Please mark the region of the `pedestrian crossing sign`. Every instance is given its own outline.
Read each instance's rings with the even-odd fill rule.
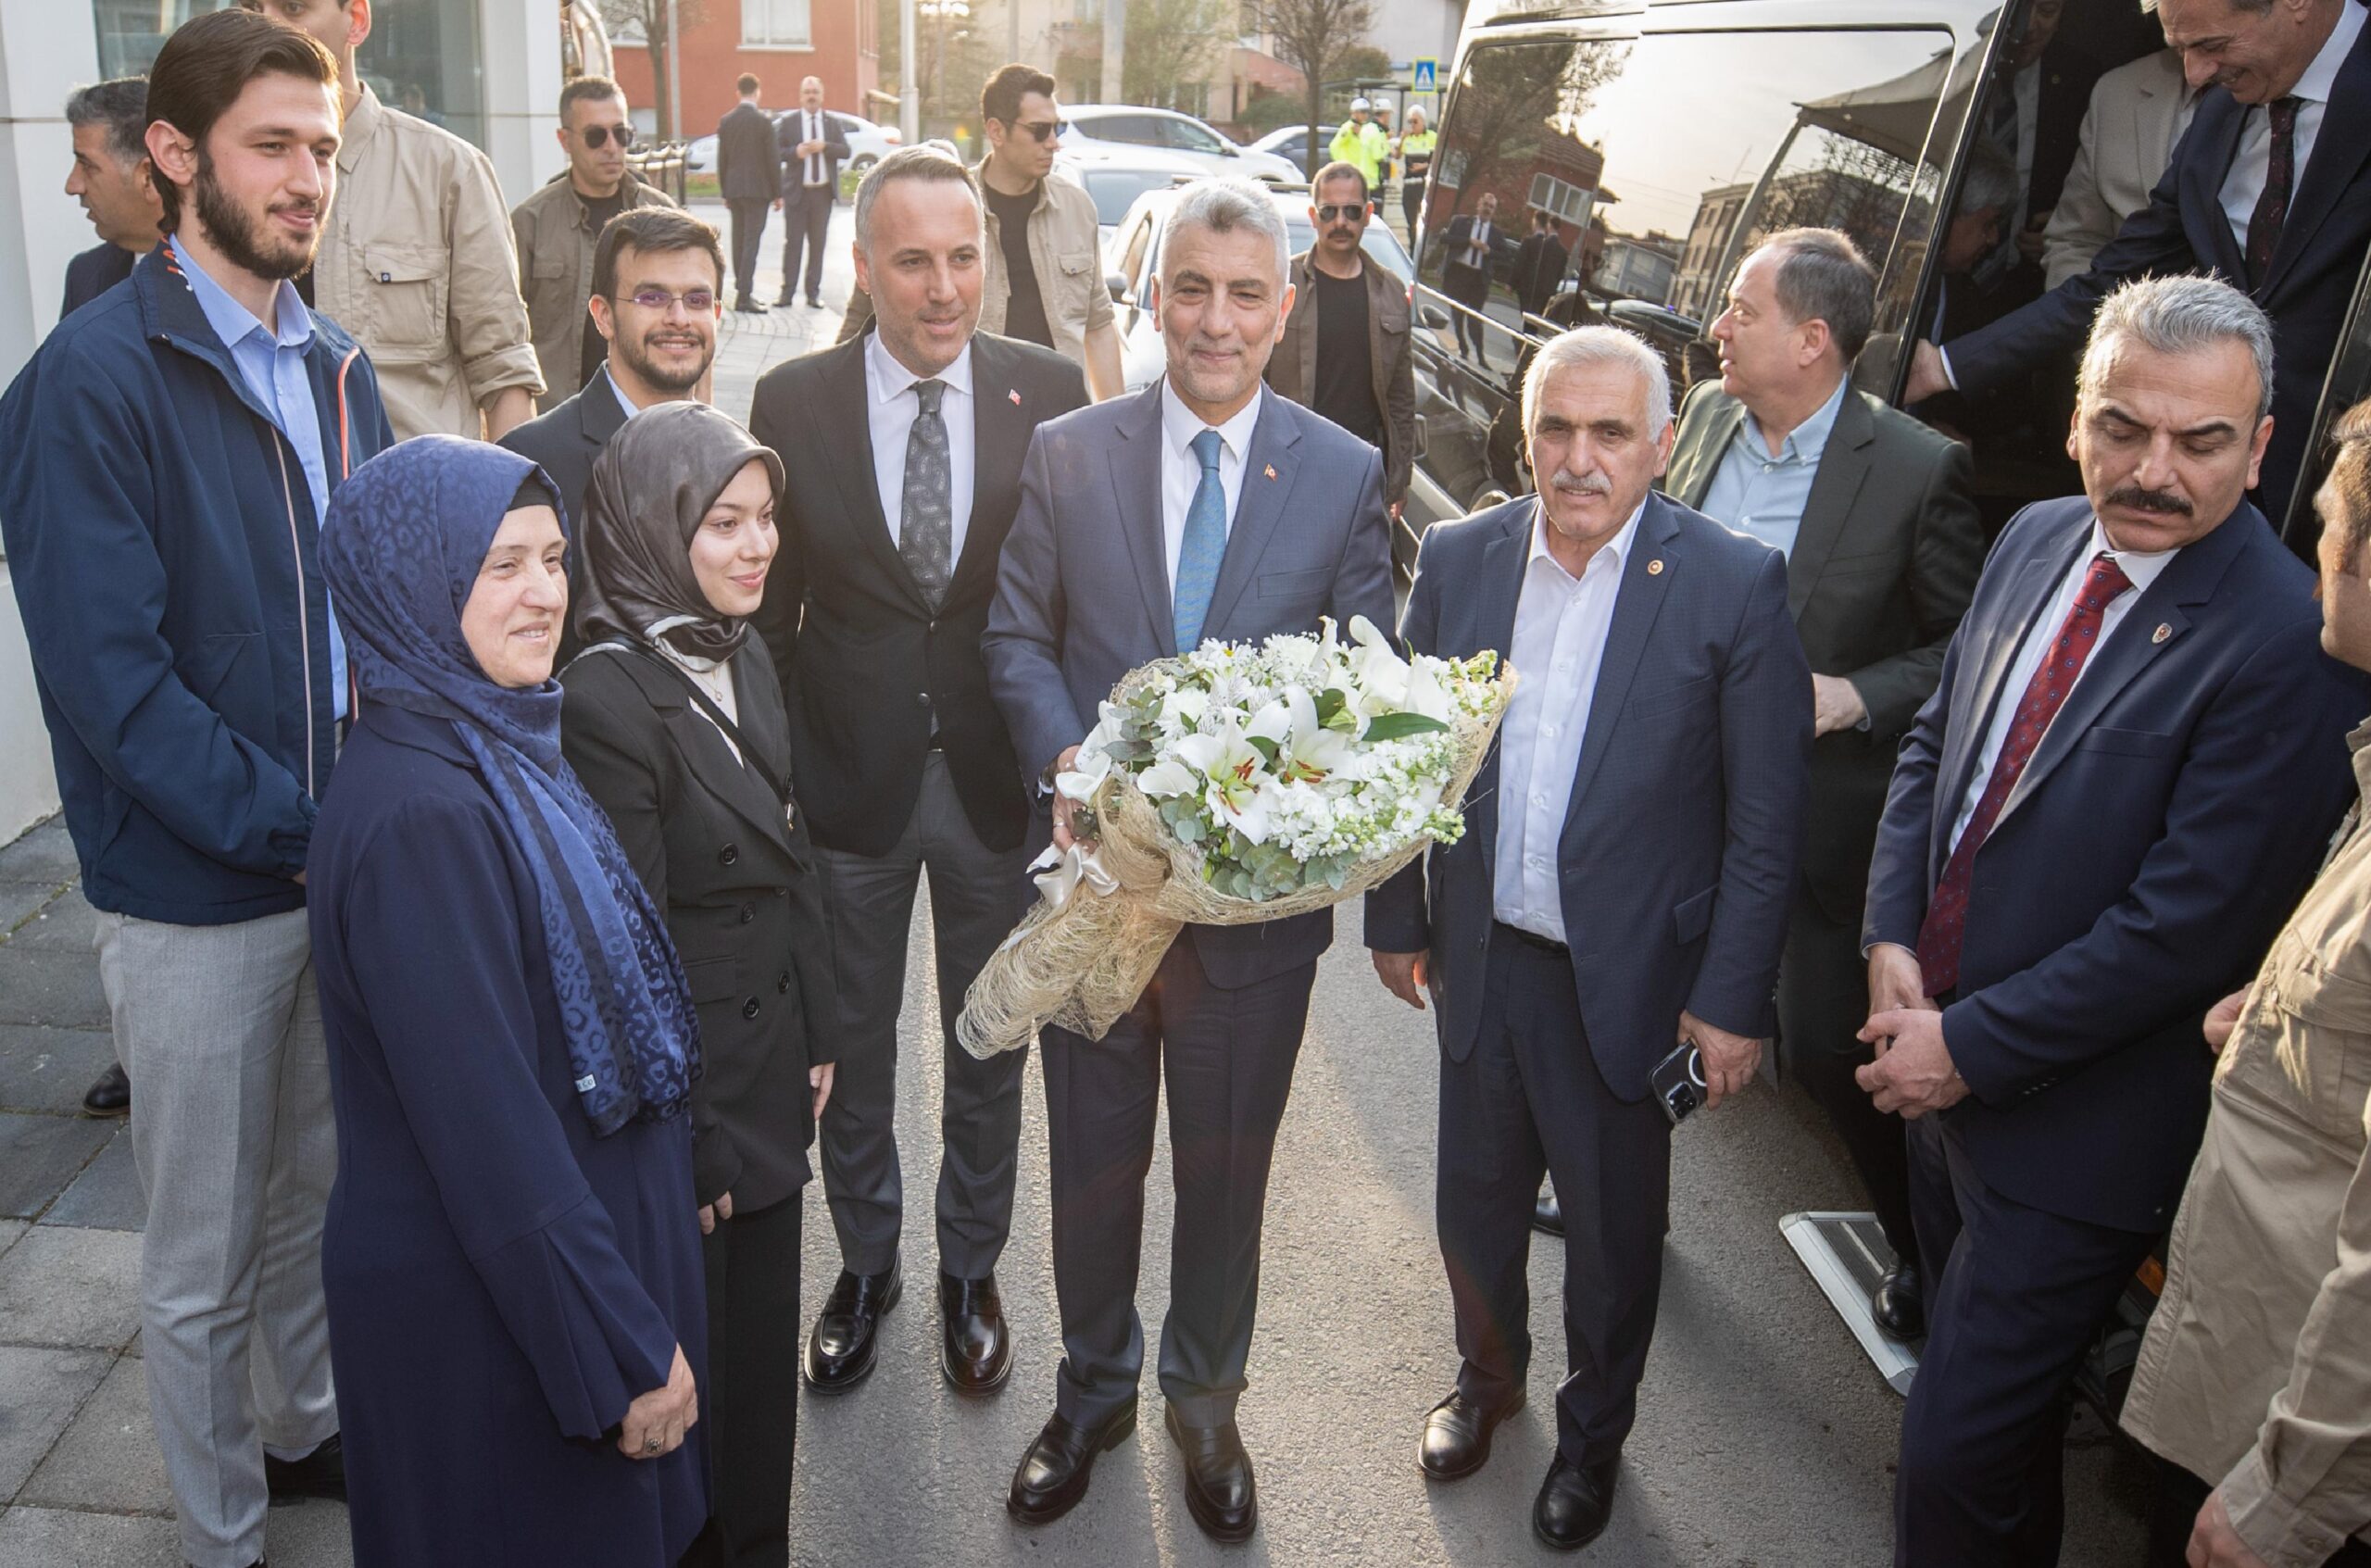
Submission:
[[[1437,58],[1419,58],[1412,61],[1411,91],[1418,93],[1432,93],[1436,91]]]

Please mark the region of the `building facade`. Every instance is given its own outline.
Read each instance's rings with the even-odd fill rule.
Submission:
[[[880,80],[876,6],[869,0],[704,0],[679,16],[676,38],[682,59],[669,73],[683,93],[680,135],[687,140],[709,133],[737,101],[736,81],[745,71],[760,79],[764,106],[777,110],[797,105],[800,81],[812,74],[822,82],[827,108],[895,122],[894,107],[877,100]],[[654,52],[637,31],[621,28],[612,33],[615,74],[637,114],[653,109],[662,96],[654,75]],[[650,130],[663,137],[671,132],[651,119]]]

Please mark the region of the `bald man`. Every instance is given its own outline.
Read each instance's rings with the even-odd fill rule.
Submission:
[[[820,307],[824,244],[831,213],[837,196],[839,164],[850,156],[844,120],[823,108],[823,85],[819,78],[810,75],[801,82],[799,107],[784,113],[776,123],[776,145],[783,161],[782,194],[778,204],[785,215],[781,293],[776,304],[786,307],[794,303],[803,245],[805,252],[804,296],[808,306]]]

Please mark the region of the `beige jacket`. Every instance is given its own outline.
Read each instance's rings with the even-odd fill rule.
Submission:
[[[2320,1565],[2351,1535],[2371,1544],[2371,815],[2360,804],[2340,831],[2334,851],[2264,961],[2216,1069],[2211,1120],[2172,1235],[2166,1287],[2144,1341],[2121,1420],[2139,1442],[2221,1488],[2236,1530],[2274,1568]],[[2357,780],[2371,801],[2371,722],[2351,734]]]
[[[545,389],[537,398],[538,411],[547,411],[581,389],[579,376],[597,236],[583,201],[565,170],[522,202],[511,213],[520,279]],[[676,206],[671,196],[628,174],[622,187],[625,210],[650,205]]]
[[[1101,262],[1099,225],[1092,196],[1059,169],[1047,175],[1028,221],[1028,250],[1056,352],[1085,368],[1086,334],[1114,323],[1114,313]],[[1001,246],[999,221],[982,194],[986,235],[980,330],[1003,335],[1010,287]],[[861,289],[854,289],[836,341],[844,342],[857,335],[872,317],[872,302]],[[983,188],[981,166],[971,172],[975,190]]]
[[[1405,496],[1411,479],[1415,424],[1408,287],[1370,257],[1363,261],[1371,382],[1376,406],[1384,419],[1385,501],[1397,502]],[[1267,384],[1295,403],[1311,407],[1315,392],[1319,334],[1312,253],[1305,251],[1291,258],[1287,277],[1296,290],[1295,304],[1263,374]]]
[[[2077,153],[2045,231],[2044,263],[2047,286],[2053,287],[2089,270],[2094,256],[2114,236],[2126,218],[2148,204],[2151,191],[2167,168],[2174,144],[2188,123],[2194,100],[2188,92],[2178,53],[2166,48],[2104,73],[2094,86],[2081,129]]]
[[[497,393],[517,385],[542,392],[501,193],[486,156],[450,132],[383,105],[368,85],[345,121],[336,190],[314,269],[315,307],[343,326],[370,355],[397,440],[437,432],[478,438],[483,406]]]

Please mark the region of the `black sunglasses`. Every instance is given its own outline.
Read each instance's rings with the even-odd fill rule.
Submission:
[[[581,134],[586,145],[593,150],[600,150],[606,147],[610,137],[614,135],[621,150],[630,149],[634,144],[635,132],[630,126],[610,127],[596,124],[583,129]]]
[[[1367,204],[1320,205],[1314,209],[1320,222],[1349,222],[1361,219],[1367,210]]]
[[[1060,129],[1060,121],[1043,121],[1039,122],[1007,122],[1010,131],[1026,133],[1041,145],[1049,142]]]

